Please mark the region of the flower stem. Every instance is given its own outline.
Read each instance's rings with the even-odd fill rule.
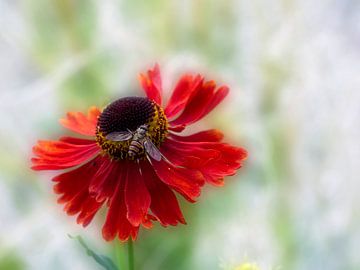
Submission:
[[[115,242],[114,240],[114,259],[117,263],[118,268],[121,269],[125,269],[126,265],[126,261],[124,251],[124,247],[118,239],[117,238]]]
[[[134,266],[134,255],[133,242],[131,238],[131,236],[128,241],[128,260],[129,270],[133,270],[135,269]]]

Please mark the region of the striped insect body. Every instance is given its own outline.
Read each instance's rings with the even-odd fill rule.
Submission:
[[[114,141],[126,141],[130,140],[130,143],[128,153],[129,157],[135,157],[139,155],[143,151],[145,151],[146,155],[158,161],[160,161],[162,157],[161,153],[151,140],[147,135],[148,127],[150,126],[145,124],[138,127],[135,132],[129,131],[131,130],[116,132],[111,132],[105,137],[109,140]]]

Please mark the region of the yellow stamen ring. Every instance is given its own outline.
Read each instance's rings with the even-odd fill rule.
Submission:
[[[125,131],[128,129],[134,132],[136,128],[143,124],[147,124],[149,127],[146,136],[150,138],[154,145],[160,148],[161,144],[166,138],[168,131],[168,121],[162,108],[153,101],[146,98],[132,97],[128,98],[120,99],[112,103],[105,108],[102,114],[99,118],[96,131],[96,141],[101,148],[103,154],[107,155],[112,159],[134,160],[139,159],[143,159],[146,157],[143,149],[134,157],[130,157],[128,154],[131,139],[126,141],[112,141],[106,138],[106,135],[114,131]],[[137,118],[137,114],[140,116]]]

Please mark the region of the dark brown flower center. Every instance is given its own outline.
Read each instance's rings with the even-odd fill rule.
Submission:
[[[135,155],[129,155],[129,146],[136,137],[136,136],[127,140],[121,141],[113,141],[107,138],[108,134],[116,132],[131,132],[135,134],[140,126],[145,125],[147,128],[145,137],[147,137],[159,148],[166,136],[168,123],[166,117],[162,108],[154,102],[147,98],[137,97],[125,97],[117,100],[107,106],[99,117],[97,126],[96,137],[97,142],[102,149],[104,153],[109,155],[113,159],[141,159],[145,157],[145,150],[140,146]],[[141,146],[143,141],[139,140],[139,142]]]

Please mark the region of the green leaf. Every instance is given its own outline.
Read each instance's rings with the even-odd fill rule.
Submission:
[[[77,240],[86,251],[87,255],[91,257],[100,265],[105,269],[108,270],[119,270],[112,260],[108,257],[103,255],[99,255],[94,252],[94,251],[90,249],[82,238],[81,236],[73,236],[69,235],[70,238],[73,239]]]

